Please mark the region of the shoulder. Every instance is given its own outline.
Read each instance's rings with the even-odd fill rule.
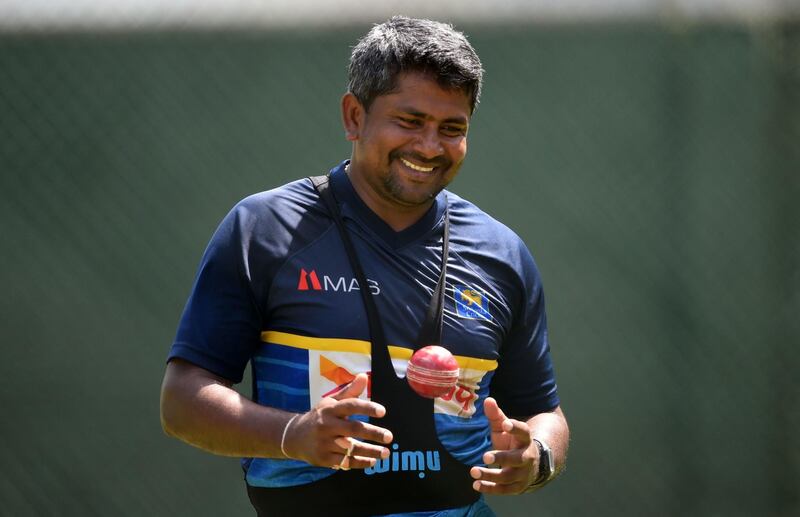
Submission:
[[[526,270],[535,271],[536,267],[531,252],[525,243],[516,232],[478,207],[473,203],[451,192],[448,192],[448,205],[452,231],[451,242],[454,243],[456,251],[468,252],[512,266],[514,270],[523,275]]]
[[[269,190],[253,194],[243,199],[236,204],[231,211],[235,216],[252,221],[270,220],[278,218],[287,222],[295,221],[318,209],[320,205],[318,196],[313,186],[308,178],[303,178]]]
[[[317,193],[308,178],[303,178],[273,189],[253,194],[239,201],[230,211],[227,218],[235,220],[237,224],[244,233],[260,230],[269,230],[270,234],[282,230],[290,231],[305,223],[317,219],[328,221],[327,213],[324,209]]]
[[[308,177],[272,189],[250,195],[235,204],[222,221],[215,235],[215,240],[242,247],[243,251],[258,250],[279,256],[287,253],[325,231],[330,226],[331,221]]]

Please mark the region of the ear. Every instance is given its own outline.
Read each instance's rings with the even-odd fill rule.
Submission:
[[[345,136],[348,141],[357,141],[364,124],[364,119],[365,111],[361,103],[353,94],[348,92],[343,96],[341,101],[342,119],[345,132]]]

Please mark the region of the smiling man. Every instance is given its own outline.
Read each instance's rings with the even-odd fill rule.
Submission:
[[[393,90],[370,101],[363,101],[352,91],[346,94],[342,101],[342,109],[347,138],[353,142],[353,151],[348,173],[353,186],[361,199],[382,219],[398,232],[418,221],[431,206],[436,196],[456,176],[466,155],[468,126],[474,101],[468,92],[440,84],[432,72],[411,70],[397,74]]]
[[[352,50],[348,86],[341,103],[346,138],[352,142],[352,156],[323,176],[305,179],[243,199],[223,220],[207,248],[169,356],[160,402],[164,431],[211,453],[242,457],[248,495],[258,515],[406,515],[469,516],[493,515],[482,494],[517,494],[536,490],[554,479],[564,467],[569,434],[557,393],[549,349],[541,281],[530,251],[512,231],[445,187],[456,177],[466,155],[469,124],[480,95],[482,72],[480,60],[464,35],[439,22],[396,17],[374,27]],[[459,363],[458,383],[437,399],[421,398],[404,380],[412,352],[432,343],[448,349]],[[231,386],[240,381],[249,361],[254,375],[252,400],[240,396]]]

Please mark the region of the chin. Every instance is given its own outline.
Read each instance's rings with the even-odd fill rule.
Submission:
[[[424,205],[429,203],[441,192],[442,188],[438,188],[434,189],[428,189],[421,191],[412,191],[406,190],[402,192],[395,192],[397,199],[407,205],[414,206]]]
[[[410,207],[424,205],[429,203],[446,187],[447,183],[441,183],[444,176],[448,171],[440,172],[430,179],[430,181],[416,181],[405,176],[404,171],[400,171],[391,171],[388,175],[384,176],[383,183],[384,192],[400,204],[405,205]]]

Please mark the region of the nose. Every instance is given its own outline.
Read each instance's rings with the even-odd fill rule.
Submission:
[[[444,148],[438,130],[435,128],[431,128],[420,133],[415,143],[414,150],[421,157],[430,160],[438,157],[444,155]]]

